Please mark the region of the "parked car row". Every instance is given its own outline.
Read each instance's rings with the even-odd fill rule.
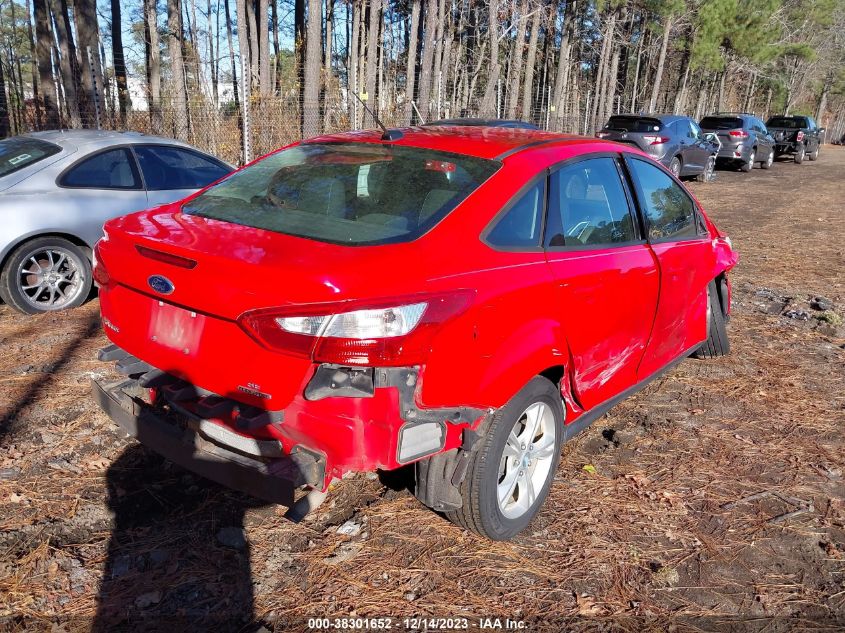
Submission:
[[[607,123],[596,135],[601,138],[634,145],[663,164],[677,177],[695,176],[700,181],[708,181],[712,179],[717,162],[737,166],[747,173],[757,164],[764,169],[769,169],[778,156],[790,154],[799,165],[805,158],[816,160],[819,154],[823,132],[812,118],[807,116],[773,116],[765,123],[754,115],[743,113],[718,113],[703,118],[698,124],[688,116],[628,114],[612,116]]]

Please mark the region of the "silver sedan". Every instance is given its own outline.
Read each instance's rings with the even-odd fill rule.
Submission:
[[[0,141],[0,299],[21,312],[32,314],[77,306],[84,302],[91,290],[91,248],[102,235],[102,225],[108,219],[181,199],[231,172],[231,166],[178,141],[131,132],[113,132],[89,130],[35,132]]]

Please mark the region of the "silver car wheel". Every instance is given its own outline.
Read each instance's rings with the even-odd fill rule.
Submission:
[[[79,295],[85,286],[84,274],[85,267],[75,254],[59,246],[37,248],[26,254],[18,267],[16,278],[19,289],[24,300],[39,311],[49,311],[58,310],[72,303]]]
[[[542,491],[550,474],[555,455],[556,437],[557,430],[554,415],[549,405],[542,402],[534,402],[519,417],[510,432],[503,450],[498,470],[497,499],[499,508],[503,516],[509,519],[516,519],[526,514],[536,503],[538,494]]]
[[[771,167],[773,165],[774,159],[774,150],[771,150],[769,154],[766,162],[767,166]]]
[[[711,181],[715,172],[716,160],[715,156],[711,156],[708,160],[705,169],[705,182]]]

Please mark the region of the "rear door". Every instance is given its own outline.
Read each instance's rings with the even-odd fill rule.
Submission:
[[[706,291],[709,280],[707,271],[714,270],[713,252],[703,219],[699,216],[695,202],[683,186],[663,170],[646,160],[627,154],[626,162],[641,213],[644,219],[649,243],[659,267],[659,300],[649,340],[638,371],[638,379],[642,380],[672,361],[689,353],[706,338]]]
[[[752,121],[753,128],[757,136],[757,149],[758,147],[757,156],[759,159],[764,161],[770,152],[773,151],[775,141],[773,136],[771,136],[766,126],[761,119],[754,118]]]
[[[702,132],[698,125],[692,119],[684,119],[681,122],[685,127],[688,138],[690,140],[689,159],[690,173],[697,174],[703,172],[711,154],[711,145],[704,140]]]
[[[177,146],[167,145],[140,144],[133,147],[141,168],[147,193],[151,206],[170,203],[182,199],[228,174],[233,170],[221,162],[195,151]]]
[[[622,175],[619,154],[594,154],[565,163],[551,173],[545,244],[546,254],[556,285],[555,307],[567,338],[574,370],[575,392],[582,406],[589,409],[611,398],[636,382],[636,371],[646,346],[656,308],[659,278],[654,256],[642,237],[641,230],[633,212],[632,199]]]

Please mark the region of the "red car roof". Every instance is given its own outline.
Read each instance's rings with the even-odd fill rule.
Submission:
[[[400,128],[403,137],[394,141],[383,141],[381,130],[365,130],[325,135],[309,139],[303,142],[310,143],[344,142],[387,143],[469,155],[486,159],[494,159],[507,153],[517,151],[521,148],[559,143],[574,144],[603,142],[598,139],[529,129],[468,126],[429,126]]]

